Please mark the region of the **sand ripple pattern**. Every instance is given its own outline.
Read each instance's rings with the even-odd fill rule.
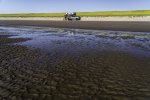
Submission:
[[[38,51],[21,46],[13,45],[15,46],[8,45],[0,46],[0,100],[68,100],[113,100],[150,100],[150,60],[148,59],[136,58],[127,54],[112,52],[100,52],[93,54],[88,55],[84,53],[76,57],[68,55],[60,58],[58,54],[42,54]]]

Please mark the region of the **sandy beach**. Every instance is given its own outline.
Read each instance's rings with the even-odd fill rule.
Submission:
[[[90,29],[105,30],[122,31],[127,31],[144,32],[150,32],[150,27],[149,29],[150,23],[150,22],[142,21],[57,21],[41,20],[0,20],[0,25],[4,25],[7,26],[11,25],[22,26],[36,26],[47,27],[64,28],[68,28],[85,29]]]
[[[75,0],[0,0],[0,100],[150,100],[150,0]]]
[[[11,43],[16,43],[27,42],[30,38],[26,39],[22,38],[8,38],[13,35],[7,33],[1,32],[0,35],[0,99],[3,100],[38,100],[73,100],[94,100],[92,99],[101,100],[149,100],[150,96],[150,72],[149,74],[150,66],[150,60],[149,58],[134,56],[130,54],[123,52],[109,51],[87,52],[83,52],[79,48],[80,52],[76,56],[65,53],[62,57],[61,52],[57,52],[58,47],[64,48],[60,41],[53,41],[54,45],[58,45],[57,49],[50,53],[42,52],[38,49],[15,44],[15,45]],[[78,43],[72,41],[71,45],[78,44]],[[65,42],[64,41],[65,46],[70,45]],[[45,37],[46,32],[41,36]],[[38,32],[42,28],[37,28]],[[61,39],[62,35],[60,34],[59,38]],[[47,35],[48,36],[52,36],[55,34]],[[34,34],[38,34],[33,32],[35,31],[31,31]],[[21,30],[18,31],[21,34]],[[30,35],[30,31],[27,31]],[[2,32],[4,29],[1,28]],[[79,40],[82,39],[80,36]],[[107,38],[106,36],[102,38]],[[65,52],[70,52],[66,50]],[[34,27],[33,30],[36,30]],[[13,31],[16,33],[17,31]],[[56,35],[58,36],[58,32]]]
[[[108,16],[110,17],[81,17],[81,21],[136,21],[140,22],[141,21],[150,22],[150,16],[137,16],[139,17],[133,16],[129,16],[131,17],[125,16],[120,16],[122,17],[118,16],[114,17]],[[57,21],[63,21],[63,17],[0,17],[0,20],[42,20]]]

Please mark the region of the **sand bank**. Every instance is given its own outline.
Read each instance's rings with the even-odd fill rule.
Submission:
[[[82,17],[82,19],[80,20],[85,21],[150,21],[150,16],[146,16],[132,17],[126,17],[128,16],[122,17],[117,16],[115,17]],[[16,17],[18,18],[14,17],[0,17],[0,20],[51,20],[62,21],[63,19],[63,17],[25,17],[27,18],[23,17],[25,18],[21,17]]]

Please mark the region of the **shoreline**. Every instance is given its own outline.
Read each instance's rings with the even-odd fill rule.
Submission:
[[[102,17],[104,16],[100,17],[83,17],[85,16],[81,17],[81,21],[139,21],[137,22],[143,21],[148,22],[146,21],[150,22],[150,16],[114,16]],[[63,17],[0,17],[0,20],[43,20],[58,21],[63,21]]]
[[[65,28],[82,29],[88,29],[101,30],[105,30],[120,31],[124,31],[141,32],[150,32],[150,27],[149,29],[150,23],[150,22],[140,21],[58,21],[42,20],[0,20],[0,26],[12,26],[10,25],[17,26],[33,26],[46,27],[61,28]]]

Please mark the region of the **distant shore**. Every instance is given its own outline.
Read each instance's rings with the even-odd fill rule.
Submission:
[[[109,16],[111,17],[81,17],[81,21],[150,21],[150,16],[140,16],[136,17],[126,16],[121,16],[123,17],[119,16],[111,16],[113,17]],[[0,20],[51,20],[62,21],[63,19],[63,17],[0,17]]]

